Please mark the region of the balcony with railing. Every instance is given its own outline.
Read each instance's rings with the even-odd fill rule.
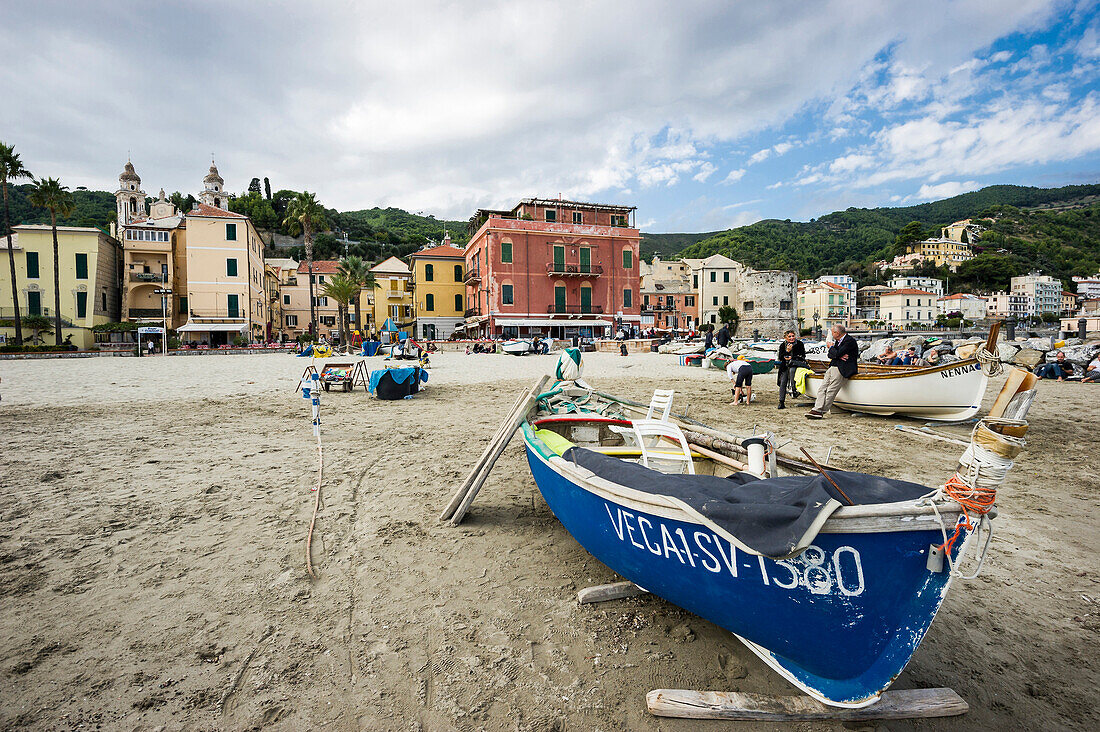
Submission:
[[[547,314],[566,314],[570,315],[581,314],[602,314],[604,310],[602,305],[568,305],[550,304],[547,309]]]
[[[469,269],[464,275],[463,280],[463,284],[471,284],[481,282],[481,276],[477,268]]]
[[[21,319],[29,317],[44,317],[49,319],[52,325],[54,319],[53,310],[47,307],[32,308],[21,306],[18,312]],[[9,307],[7,308],[0,308],[0,320],[6,325],[8,321],[14,321],[16,309]],[[63,315],[61,321],[63,327],[78,327],[68,318]]]
[[[480,308],[469,308],[464,311],[464,317],[466,318],[477,317],[481,315],[481,311]]]
[[[586,264],[548,263],[546,267],[547,276],[583,277],[599,277],[603,272],[602,266],[598,265]]]
[[[129,318],[134,319],[138,318],[143,319],[161,319],[164,313],[161,308],[135,308],[131,307],[128,312],[129,314]],[[166,313],[169,317],[172,315],[170,308]]]

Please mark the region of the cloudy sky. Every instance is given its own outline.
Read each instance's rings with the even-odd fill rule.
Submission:
[[[0,140],[14,145],[31,171],[76,185],[112,190],[129,154],[148,193],[198,190],[213,153],[229,190],[244,190],[252,177],[270,176],[273,187],[316,191],[326,205],[342,209],[394,206],[447,218],[468,218],[477,207],[509,207],[524,196],[565,197],[638,206],[638,224],[652,232],[716,230],[771,217],[804,220],[851,206],[903,205],[940,198],[999,182],[1047,186],[1100,182],[1100,3],[1081,0],[880,0],[657,2],[229,2],[37,2],[5,2],[0,25]]]

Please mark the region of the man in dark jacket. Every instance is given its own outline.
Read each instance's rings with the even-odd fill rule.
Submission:
[[[806,367],[806,356],[804,343],[797,339],[794,330],[787,330],[784,336],[784,341],[779,347],[777,355],[779,398],[778,409],[785,409],[785,399],[789,390],[793,397],[796,395],[794,380],[796,369],[800,366]]]
[[[857,373],[859,350],[857,342],[846,331],[843,325],[834,325],[831,330],[831,344],[828,351],[830,365],[825,374],[814,406],[807,414],[807,418],[820,419],[829,411],[845,381]]]
[[[719,347],[727,348],[731,340],[728,323],[724,323],[717,336],[717,340]]]
[[[707,330],[705,338],[704,349],[704,353],[708,352],[714,348],[714,337],[713,328]]]

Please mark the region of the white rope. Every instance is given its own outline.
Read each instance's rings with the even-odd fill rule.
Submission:
[[[1002,372],[1003,368],[999,356],[999,351],[995,346],[992,352],[987,349],[985,345],[981,345],[974,353],[973,356],[979,363],[988,376],[997,376]]]

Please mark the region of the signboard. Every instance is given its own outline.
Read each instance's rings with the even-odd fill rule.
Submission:
[[[165,295],[172,294],[172,289],[168,288],[156,288],[153,293],[160,295]]]
[[[157,326],[142,326],[137,329],[139,335],[153,334],[156,335],[164,335],[164,328]]]
[[[162,281],[162,275],[154,273],[134,273],[133,276],[135,280],[144,281],[157,282]]]

